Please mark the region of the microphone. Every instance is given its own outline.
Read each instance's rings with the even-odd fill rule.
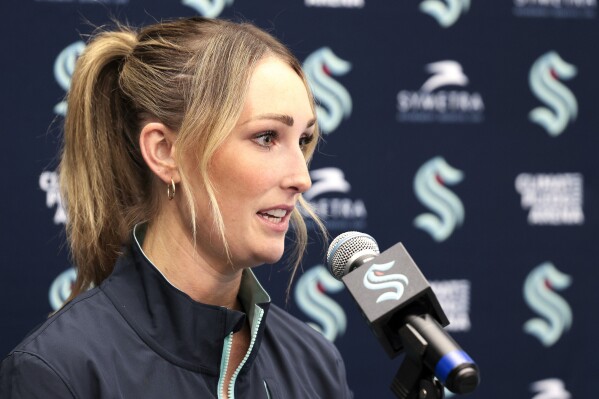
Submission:
[[[400,242],[381,254],[375,240],[369,234],[351,231],[340,235],[333,240],[327,253],[327,264],[332,275],[344,283],[365,317],[369,325],[388,355],[392,358],[396,356],[404,349],[409,357],[419,359],[450,391],[460,394],[472,392],[478,385],[480,379],[478,367],[474,362],[442,327],[447,326],[449,322],[428,282]]]

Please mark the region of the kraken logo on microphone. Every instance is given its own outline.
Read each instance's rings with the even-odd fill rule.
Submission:
[[[571,327],[573,318],[571,309],[567,302],[559,295],[555,292],[568,288],[571,284],[571,277],[561,272],[551,262],[546,262],[533,269],[529,274],[524,285],[524,297],[526,302],[530,308],[540,314],[544,318],[534,318],[527,321],[524,325],[524,331],[538,338],[544,346],[548,347],[554,345],[560,338],[563,333]]]
[[[340,335],[342,335],[346,332],[347,321],[345,313],[339,304],[326,295],[328,293],[335,294],[345,289],[343,283],[332,277],[323,265],[317,265],[304,273],[298,281],[296,287],[294,295],[297,305],[304,313],[317,322],[317,323],[310,322],[306,323],[323,334],[326,338],[332,342]]]
[[[538,392],[532,399],[571,399],[571,394],[566,390],[564,382],[562,380],[555,378],[548,379],[542,380],[532,383],[530,386],[532,392]]]
[[[359,198],[352,198],[348,194],[351,190],[351,185],[346,179],[342,170],[335,167],[326,167],[310,171],[310,175],[313,182],[312,186],[303,196],[312,206],[315,211],[323,221],[328,229],[340,231],[345,230],[360,230],[366,227],[367,210],[363,200]],[[307,224],[311,226],[311,220],[307,218]]]
[[[303,67],[317,103],[316,107],[318,123],[323,132],[327,134],[332,133],[339,125],[343,119],[349,117],[352,110],[352,100],[348,91],[338,82],[330,76],[342,76],[349,72],[351,68],[351,64],[335,55],[329,47],[323,47],[309,55],[304,62]]]
[[[71,44],[61,51],[61,52],[57,57],[54,64],[54,75],[57,82],[65,91],[65,92],[69,90],[72,76],[77,58],[79,57],[85,48],[85,45],[83,41],[78,41]],[[59,115],[65,116],[67,108],[67,104],[66,101],[62,101],[54,107],[54,112]]]
[[[443,1],[439,0],[425,0],[420,5],[420,10],[425,13],[430,15],[436,19],[440,26],[447,28],[454,24],[462,13],[468,11],[470,6],[470,0],[447,0]]]
[[[219,16],[222,12],[226,6],[231,6],[235,0],[182,0],[182,4],[190,7],[197,11],[201,15],[207,18],[215,18]]]
[[[529,114],[529,120],[540,125],[553,137],[560,135],[565,129],[570,121],[574,121],[577,118],[578,108],[577,100],[570,90],[557,79],[568,80],[576,76],[577,70],[575,66],[564,61],[555,51],[551,51],[538,58],[531,68],[529,75],[529,82],[531,90],[535,96],[549,107],[538,107],[532,110]]]
[[[395,265],[395,260],[384,264],[373,264],[368,270],[364,276],[363,281],[364,287],[370,290],[376,290],[393,289],[394,291],[385,292],[378,297],[376,303],[391,300],[397,301],[403,296],[405,288],[409,283],[407,276],[398,273],[386,275],[385,272],[391,269]]]
[[[49,302],[52,309],[56,311],[61,308],[67,299],[70,295],[72,291],[72,287],[75,282],[77,273],[75,269],[71,267],[57,276],[51,285],[49,292]]]
[[[450,237],[455,228],[463,224],[465,216],[463,204],[455,194],[446,188],[446,184],[455,185],[463,180],[463,173],[449,165],[442,157],[438,156],[425,163],[418,171],[414,180],[414,187],[415,193],[420,202],[436,212],[436,215],[431,213],[424,213],[415,218],[414,225],[430,234],[435,241],[440,242]]]

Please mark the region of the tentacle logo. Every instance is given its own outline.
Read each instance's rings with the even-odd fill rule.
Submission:
[[[318,122],[320,127],[324,133],[332,133],[339,125],[343,118],[348,118],[352,110],[352,100],[348,91],[339,83],[332,78],[331,75],[337,76],[344,75],[352,69],[350,63],[339,58],[327,47],[323,47],[308,56],[303,65],[305,71],[312,90],[318,104],[316,109]]]
[[[79,41],[73,43],[65,48],[61,52],[57,57],[54,64],[54,74],[57,82],[65,91],[69,91],[72,76],[77,58],[79,57],[85,48],[85,45],[83,41]],[[64,100],[54,107],[54,112],[59,115],[66,116],[67,104]]]
[[[376,303],[378,303],[389,300],[398,300],[404,295],[404,286],[408,286],[409,282],[408,278],[402,274],[391,274],[387,275],[383,272],[389,271],[394,265],[396,262],[392,261],[384,264],[373,264],[369,269],[364,276],[363,283],[366,288],[372,290],[376,290],[393,289],[394,291],[385,292],[378,297]]]
[[[470,0],[447,0],[443,1],[439,0],[425,0],[420,5],[420,10],[425,13],[430,15],[436,19],[440,26],[447,28],[454,24],[462,13],[468,11],[470,6]]]
[[[337,293],[344,289],[344,284],[332,277],[330,273],[321,265],[317,265],[304,273],[298,281],[294,294],[295,301],[300,309],[307,315],[319,323],[310,322],[306,323],[323,334],[329,341],[334,341],[336,337],[345,333],[347,325],[347,321],[345,313],[339,304],[325,294],[328,293]]]
[[[234,0],[182,0],[182,4],[190,7],[197,11],[201,15],[207,18],[216,18],[221,14],[225,7],[233,4]]]
[[[437,213],[437,216],[431,213],[425,213],[420,215],[415,218],[414,223],[416,227],[424,230],[430,234],[435,241],[440,242],[446,240],[453,232],[456,227],[463,224],[465,216],[464,208],[459,198],[453,193],[445,187],[445,184],[455,185],[463,180],[463,173],[447,164],[445,160],[441,157],[435,157],[424,164],[418,171],[414,180],[414,186],[415,194],[421,202]]]
[[[570,399],[571,395],[566,389],[563,380],[552,378],[539,381],[532,383],[530,387],[533,392],[539,392],[531,399]]]
[[[70,295],[72,291],[72,287],[75,282],[77,273],[75,269],[71,267],[57,276],[51,285],[49,292],[49,302],[53,310],[59,310]]]
[[[538,338],[544,346],[548,347],[554,345],[560,338],[564,331],[571,327],[573,318],[571,309],[567,302],[554,291],[557,290],[563,290],[569,287],[571,283],[571,277],[561,272],[551,262],[546,262],[533,269],[529,274],[524,285],[524,298],[530,308],[546,318],[534,318],[527,321],[524,325],[524,331]]]
[[[570,90],[557,79],[568,80],[576,76],[577,72],[576,67],[566,62],[555,52],[551,51],[540,57],[533,65],[529,74],[529,82],[531,90],[538,99],[548,105],[551,109],[544,107],[538,107],[532,110],[529,114],[529,120],[540,125],[552,136],[558,136],[564,131],[568,123],[576,119],[578,111],[578,105],[575,97]]]

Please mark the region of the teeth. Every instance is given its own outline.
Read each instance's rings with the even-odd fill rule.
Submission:
[[[287,215],[287,211],[283,209],[274,209],[266,212],[262,212],[258,213],[260,216],[268,220],[273,223],[279,223],[281,222],[283,217]]]
[[[265,212],[265,214],[278,218],[284,217],[285,216],[287,212],[285,210],[281,209],[276,209],[272,210]]]
[[[273,217],[267,214],[260,214],[260,216],[268,220],[273,223],[280,223],[282,220],[282,218],[277,217]]]

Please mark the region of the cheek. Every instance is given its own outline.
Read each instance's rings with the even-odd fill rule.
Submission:
[[[214,159],[212,174],[213,181],[217,194],[217,198],[221,207],[234,211],[244,204],[256,199],[273,185],[273,174],[265,166],[265,162],[260,162],[259,157],[249,157],[237,152],[236,154],[222,154]]]

